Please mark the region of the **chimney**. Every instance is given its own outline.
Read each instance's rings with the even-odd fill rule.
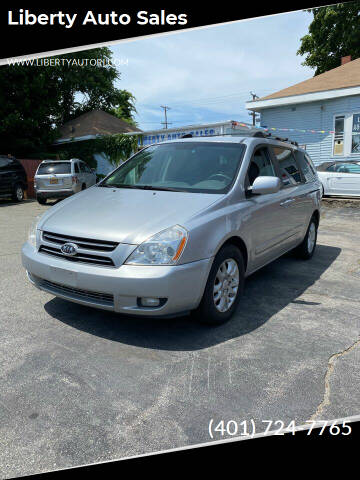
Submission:
[[[347,63],[351,62],[351,55],[349,55],[347,56],[341,57],[341,65],[343,65]]]

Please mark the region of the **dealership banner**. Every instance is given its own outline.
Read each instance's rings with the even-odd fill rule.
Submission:
[[[0,29],[3,40],[0,45],[0,59],[24,56],[40,56],[58,51],[70,51],[80,47],[102,45],[121,40],[182,30],[236,21],[248,18],[257,17],[327,4],[326,2],[296,1],[290,5],[277,3],[258,3],[252,8],[243,4],[228,4],[215,8],[208,3],[198,8],[189,3],[175,3],[166,8],[153,6],[145,2],[135,4],[127,3],[109,4],[103,3],[95,8],[85,7],[77,7],[73,4],[63,4],[41,7],[10,2],[1,3],[0,12]]]

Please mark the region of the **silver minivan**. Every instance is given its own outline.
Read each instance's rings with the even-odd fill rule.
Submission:
[[[75,158],[68,160],[45,160],[39,165],[34,178],[34,186],[37,200],[41,204],[45,204],[47,199],[65,198],[89,187],[96,183],[96,174],[86,163],[81,160]]]
[[[85,305],[130,315],[155,316],[171,316],[193,312],[201,322],[216,325],[227,321],[233,314],[240,300],[245,278],[265,265],[291,250],[303,259],[310,259],[314,253],[320,216],[321,186],[310,158],[296,144],[265,136],[242,137],[224,136],[184,138],[149,146],[134,155],[95,186],[50,208],[33,226],[22,250],[22,261],[30,281],[38,288],[61,298]]]

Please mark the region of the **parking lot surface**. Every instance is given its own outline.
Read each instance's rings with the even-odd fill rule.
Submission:
[[[162,320],[129,318],[72,304],[35,289],[27,280],[19,252],[32,219],[48,208],[31,201],[15,204],[0,200],[0,455],[0,477],[4,478],[108,460],[209,441],[209,421],[255,421],[258,432],[266,428],[263,420],[281,420],[286,424],[293,420],[299,425],[310,419],[333,419],[360,414],[360,204],[324,204],[317,249],[312,260],[305,262],[287,255],[261,270],[247,280],[244,296],[232,321],[217,328],[200,327],[190,317]],[[221,436],[214,431],[214,439],[230,438]]]

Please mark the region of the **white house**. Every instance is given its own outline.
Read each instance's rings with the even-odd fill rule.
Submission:
[[[246,108],[253,111],[259,112],[261,117],[260,124],[275,136],[287,137],[296,141],[308,151],[315,164],[336,159],[341,160],[360,159],[360,59],[351,61],[351,57],[343,57],[341,66],[267,96],[246,103]]]

